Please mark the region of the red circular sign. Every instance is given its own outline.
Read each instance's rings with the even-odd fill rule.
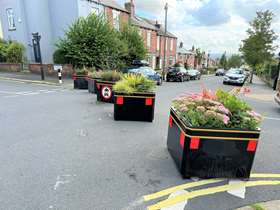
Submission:
[[[112,96],[112,89],[111,88],[107,86],[103,86],[101,91],[102,95],[103,98],[107,100],[111,98]]]

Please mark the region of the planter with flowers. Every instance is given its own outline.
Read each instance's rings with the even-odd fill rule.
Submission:
[[[249,179],[260,134],[259,126],[261,122],[262,118],[259,114],[255,113],[247,104],[230,93],[219,90],[214,94],[209,91],[204,90],[202,94],[186,94],[174,100],[170,113],[167,145],[170,153],[184,178],[194,177],[207,178],[234,178]]]
[[[105,71],[101,73],[100,78],[99,80],[96,80],[97,96],[97,101],[99,101],[107,103],[114,103],[114,98],[113,85],[118,81],[121,79],[121,73],[120,73],[116,71]]]
[[[121,81],[117,82],[114,87],[115,96],[114,111],[114,118],[117,122],[119,120],[128,121],[137,121],[152,122],[154,118],[155,100],[155,83],[141,75],[127,74],[122,77]]]
[[[88,75],[87,79],[88,81],[88,89],[89,93],[91,93],[96,94],[97,92],[97,88],[96,81],[101,79],[101,76],[102,72],[100,71],[92,71],[94,72],[89,72]]]
[[[76,70],[72,76],[72,78],[74,82],[74,89],[88,89],[88,84],[87,77],[88,71],[83,69],[84,70]]]

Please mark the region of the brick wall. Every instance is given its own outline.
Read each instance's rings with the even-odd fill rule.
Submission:
[[[57,75],[57,71],[54,71],[53,65],[51,64],[43,64],[43,69],[46,75],[48,76],[52,76],[56,77]],[[63,67],[62,75],[66,77],[71,77],[74,71],[72,65],[68,64],[64,64]],[[41,74],[41,64],[29,64],[29,71],[32,73],[37,74]]]
[[[22,69],[22,64],[14,64],[4,63],[0,63],[0,71],[15,72],[20,72]]]

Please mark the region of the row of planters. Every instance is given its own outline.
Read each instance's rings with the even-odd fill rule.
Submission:
[[[121,120],[130,121],[140,121],[153,122],[154,117],[155,101],[155,89],[156,85],[154,81],[152,81],[141,75],[137,74],[123,74],[116,71],[108,71],[92,72],[80,71],[73,76],[74,82],[74,88],[81,89],[88,89],[90,93],[93,93],[97,95],[97,101],[107,103],[114,103],[114,119],[117,121]]]
[[[183,178],[197,177],[202,178],[230,178],[249,179],[260,135],[260,131],[259,127],[262,119],[260,115],[253,111],[249,105],[239,99],[236,95],[219,90],[215,93],[205,90],[200,94],[186,94],[179,97],[174,100],[171,107],[170,113],[167,144],[168,149],[178,168]],[[92,92],[97,92],[97,100],[110,103],[114,102],[114,120],[143,121],[152,122],[154,118],[155,102],[155,83],[140,75],[121,75],[115,72],[102,72],[97,76],[92,78]]]

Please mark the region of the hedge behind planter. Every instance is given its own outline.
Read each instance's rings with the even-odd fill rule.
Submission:
[[[115,93],[114,115],[114,118],[117,122],[118,120],[131,121],[140,121],[151,122],[154,120],[155,98],[155,93],[136,93],[129,95],[122,93]]]
[[[169,124],[167,145],[168,149],[176,164],[183,178],[197,177],[202,178],[234,178],[249,179],[260,134],[260,131],[249,131],[228,129],[228,130],[217,129],[191,128],[185,125],[184,123],[173,109],[171,109]]]
[[[110,82],[106,81],[96,80],[97,96],[97,101],[103,102],[106,103],[114,103],[114,98],[113,85],[116,83],[114,82]]]

